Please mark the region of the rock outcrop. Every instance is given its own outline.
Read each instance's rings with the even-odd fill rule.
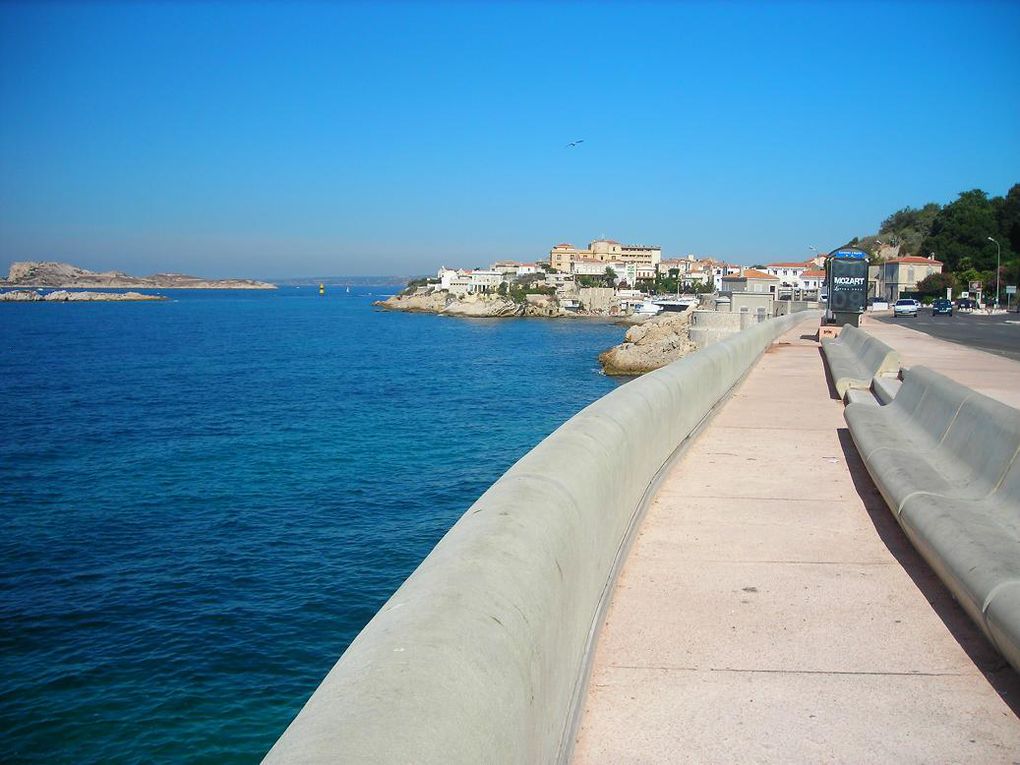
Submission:
[[[553,295],[528,295],[525,303],[516,303],[508,298],[490,294],[483,294],[455,296],[446,291],[435,290],[418,292],[407,295],[395,295],[383,301],[376,301],[374,305],[391,310],[433,313],[452,316],[483,318],[501,318],[529,316],[557,317],[567,315]]]
[[[167,299],[162,296],[141,294],[136,292],[116,293],[107,293],[86,291],[82,292],[70,292],[63,289],[45,294],[31,290],[15,290],[6,292],[0,292],[0,301],[11,302],[74,302],[97,301],[158,301]]]
[[[600,354],[599,361],[607,375],[639,375],[662,367],[697,350],[697,345],[691,341],[688,333],[691,311],[679,313],[662,313],[630,328],[625,335],[625,342]]]
[[[136,277],[119,271],[95,272],[71,264],[52,262],[15,262],[11,266],[7,280],[0,279],[0,287],[21,287],[86,288],[213,289],[276,289],[275,285],[266,282],[244,279],[230,279],[212,280],[183,274],[160,273],[145,277]]]

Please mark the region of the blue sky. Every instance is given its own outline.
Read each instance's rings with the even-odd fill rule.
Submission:
[[[666,258],[690,253],[745,263],[802,258],[876,229],[882,218],[903,206],[946,201],[975,186],[999,196],[1020,179],[1020,3],[730,3],[306,4],[0,4],[0,269],[13,260],[50,259],[141,273],[170,270],[217,276],[425,273],[441,264],[475,266],[500,258],[538,260],[558,241],[582,244],[602,235],[628,242],[660,244]]]

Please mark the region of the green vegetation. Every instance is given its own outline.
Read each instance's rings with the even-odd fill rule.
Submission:
[[[405,288],[401,294],[404,295],[411,295],[420,287],[437,281],[428,277],[422,277],[409,280]]]
[[[999,275],[1000,290],[1006,285],[1020,283],[1020,183],[1012,186],[1004,197],[989,197],[987,193],[978,189],[961,192],[955,200],[943,206],[933,202],[918,208],[906,207],[892,214],[883,221],[877,234],[853,240],[855,245],[875,255],[882,244],[898,246],[900,256],[933,256],[944,264],[944,273],[937,279],[930,277],[918,285],[918,294],[924,296],[944,296],[946,287],[952,287],[956,293],[974,281],[983,282],[983,293],[994,299],[996,279],[996,245],[989,237],[997,241],[1001,249]]]
[[[614,270],[607,266],[603,274],[597,275],[579,275],[575,277],[576,283],[579,287],[614,287],[618,278]]]
[[[530,294],[555,295],[556,288],[537,283],[544,278],[544,274],[532,274],[517,278],[512,285],[502,281],[497,289],[497,295],[508,298],[515,303],[522,304],[526,301],[526,296]]]

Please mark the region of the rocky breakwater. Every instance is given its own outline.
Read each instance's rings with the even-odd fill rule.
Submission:
[[[72,292],[64,290],[60,290],[44,294],[37,291],[27,290],[14,290],[6,292],[0,292],[0,301],[5,302],[76,302],[99,301],[155,301],[166,300],[164,296],[148,295],[135,292],[117,293],[109,293],[85,291],[81,292]]]
[[[553,295],[527,295],[524,302],[518,303],[506,297],[490,294],[483,294],[456,296],[444,290],[433,290],[392,296],[384,301],[376,301],[373,305],[386,309],[410,312],[431,313],[452,316],[484,318],[497,318],[531,316],[557,317],[566,315]]]
[[[698,350],[698,346],[689,337],[691,311],[679,313],[662,313],[630,328],[625,335],[625,342],[600,354],[599,361],[607,375],[638,375],[655,370]]]

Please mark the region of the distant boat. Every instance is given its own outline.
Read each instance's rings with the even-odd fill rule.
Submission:
[[[325,288],[324,283],[320,283],[319,286],[319,292],[320,296],[325,294]]]
[[[637,305],[634,311],[635,314],[644,315],[654,315],[663,310],[660,306],[650,301],[646,300]]]
[[[350,286],[347,286],[346,289],[346,293],[350,294]]]

